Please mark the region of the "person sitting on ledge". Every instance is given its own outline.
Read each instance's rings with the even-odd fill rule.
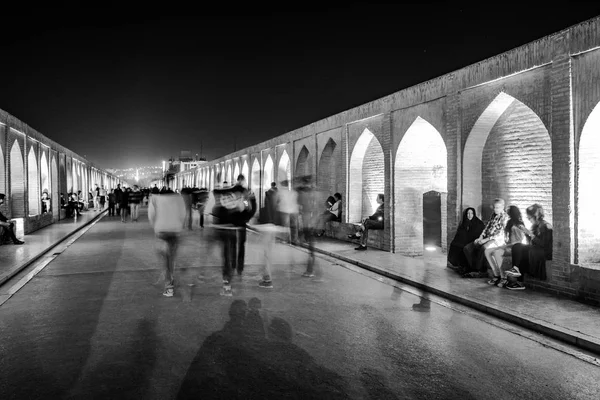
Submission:
[[[8,218],[6,217],[0,212],[0,243],[2,243],[5,238],[11,239],[15,245],[20,245],[25,243],[17,238],[14,231],[14,222],[9,222]],[[5,200],[5,194],[0,193],[0,206],[4,204]]]
[[[464,212],[462,220],[456,232],[456,234],[450,246],[447,257],[448,263],[448,267],[452,269],[465,268],[469,265],[465,254],[463,250],[466,245],[476,240],[481,234],[485,226],[483,222],[477,217],[475,209],[471,207],[467,207]]]
[[[513,245],[512,252],[512,268],[505,273],[511,281],[504,287],[510,290],[524,290],[523,279],[523,274],[527,273],[537,279],[542,280],[547,280],[546,267],[546,260],[552,260],[553,242],[553,229],[551,224],[544,220],[545,215],[542,206],[536,203],[530,206],[526,209],[527,218],[532,224],[530,231],[523,224],[520,228],[526,236],[531,240],[531,244],[526,244],[518,243]],[[517,278],[516,282],[509,278]]]
[[[377,195],[377,202],[379,205],[377,209],[374,214],[367,218],[363,220],[361,224],[358,227],[358,232],[347,236],[351,239],[356,239],[360,240],[360,245],[354,249],[356,250],[363,251],[367,249],[368,232],[371,228],[371,230],[380,230],[384,229],[384,194],[381,193]]]
[[[316,236],[321,237],[325,232],[325,224],[330,221],[339,221],[341,212],[342,202],[342,197],[340,193],[335,193],[333,197],[331,195],[327,200],[327,208],[320,217],[318,221],[318,226],[319,230]]]

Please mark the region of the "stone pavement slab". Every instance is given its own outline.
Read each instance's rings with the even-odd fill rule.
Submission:
[[[86,226],[97,218],[106,213],[107,209],[101,212],[90,210],[82,212],[82,215],[76,218],[67,218],[45,227],[25,236],[21,238],[26,243],[22,245],[15,245],[9,244],[0,246],[0,285],[8,280],[40,257],[50,249],[63,240]]]
[[[487,279],[463,279],[454,271],[446,267],[446,255],[438,251],[429,253],[422,257],[413,258],[379,250],[356,251],[353,244],[326,238],[319,238],[316,243],[316,250],[322,253],[376,272],[391,278],[517,324],[532,330],[569,343],[600,355],[600,308],[533,290],[512,291],[485,284]]]

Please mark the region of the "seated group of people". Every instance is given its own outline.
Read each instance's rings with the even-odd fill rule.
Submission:
[[[15,224],[6,217],[0,211],[0,244],[11,241],[16,245],[20,245],[24,243],[16,237],[15,230]],[[0,193],[0,207],[5,203],[5,194]]]
[[[526,273],[540,280],[546,280],[546,273],[545,262],[552,259],[552,227],[544,218],[544,211],[541,205],[533,204],[526,209],[527,218],[531,224],[531,229],[526,228],[522,218],[521,212],[517,206],[512,205],[505,211],[505,203],[503,199],[496,198],[493,205],[494,212],[486,225],[476,215],[475,209],[469,207],[464,211],[463,218],[448,251],[448,266],[466,278],[487,277],[488,265],[494,275],[486,283],[512,290],[523,290],[523,275]],[[504,257],[510,255],[512,268],[506,271],[502,269]]]

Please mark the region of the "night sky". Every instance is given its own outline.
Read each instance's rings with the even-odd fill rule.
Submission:
[[[431,3],[423,5],[364,5],[359,3],[312,13],[276,13],[256,9],[246,12],[232,5],[237,14],[209,11],[204,16],[147,18],[90,12],[88,16],[2,18],[0,107],[45,135],[105,168],[121,168],[139,165],[160,165],[162,160],[178,156],[181,149],[201,153],[209,160],[287,132],[329,116],[517,47],[600,14],[600,3],[572,3],[571,9],[523,4],[515,5],[499,3],[463,8],[464,3]]]

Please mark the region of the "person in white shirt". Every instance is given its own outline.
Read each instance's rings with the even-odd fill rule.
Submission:
[[[159,241],[159,254],[163,257],[165,271],[164,275],[165,281],[165,287],[163,295],[167,297],[173,297],[174,293],[174,272],[176,252],[178,247],[179,235],[182,230],[186,214],[185,204],[183,199],[180,195],[171,193],[165,194],[153,195],[150,200],[148,211],[148,217],[156,236]]]

